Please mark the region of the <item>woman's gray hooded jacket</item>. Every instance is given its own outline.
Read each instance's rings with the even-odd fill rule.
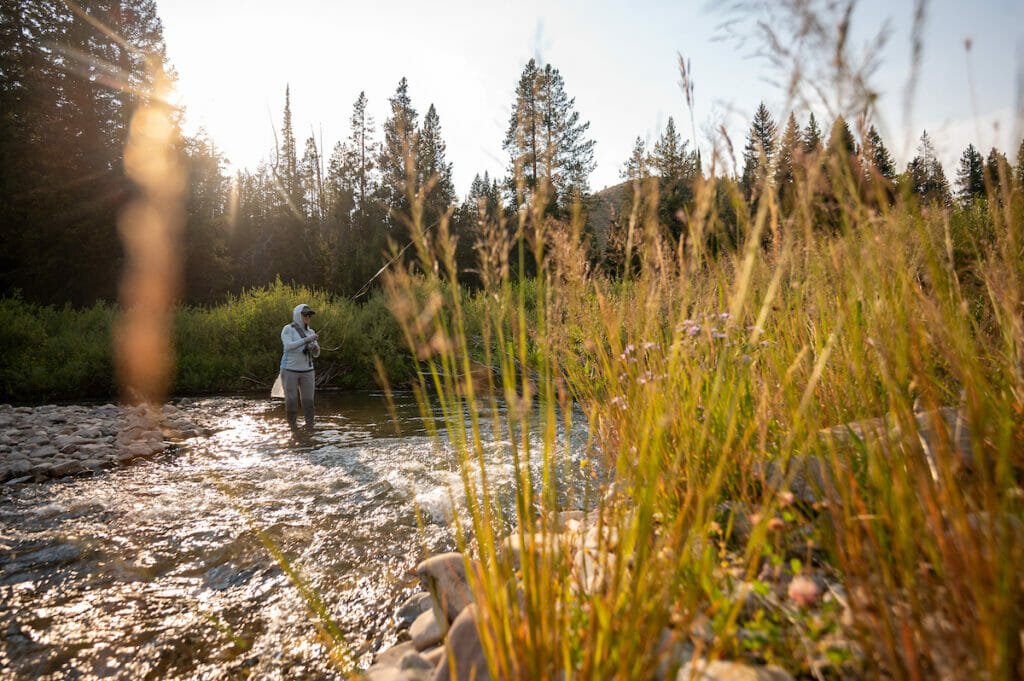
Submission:
[[[281,363],[281,369],[302,372],[313,370],[313,359],[320,356],[320,348],[316,340],[306,345],[304,337],[313,334],[315,330],[303,323],[301,311],[309,305],[299,304],[293,309],[293,324],[285,325],[280,333],[284,351]],[[300,333],[296,327],[302,329],[304,333]]]

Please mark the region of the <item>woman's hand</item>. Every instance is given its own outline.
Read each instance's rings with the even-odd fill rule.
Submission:
[[[319,333],[315,333],[305,337],[304,340],[305,344],[308,344],[313,343],[317,340]]]

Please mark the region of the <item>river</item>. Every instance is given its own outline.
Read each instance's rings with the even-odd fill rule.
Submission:
[[[424,555],[455,548],[449,520],[462,503],[462,483],[455,453],[443,433],[435,439],[411,393],[395,394],[393,416],[380,392],[318,393],[316,430],[309,436],[294,438],[283,421],[283,403],[243,396],[185,400],[181,407],[187,416],[211,432],[158,459],[96,474],[45,482],[0,485],[0,679],[336,679],[344,676],[328,659],[308,604],[260,537],[262,533],[318,592],[360,666],[368,666],[374,652],[397,640],[391,615],[418,586],[413,570]],[[508,433],[496,436],[489,430],[493,411],[481,411],[488,476],[507,497],[513,486]],[[560,479],[567,507],[575,506],[587,485],[579,466],[585,451],[584,419],[577,413]]]

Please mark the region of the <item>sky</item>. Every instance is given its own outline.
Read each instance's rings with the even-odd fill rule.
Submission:
[[[754,27],[759,19],[781,32],[780,17],[767,14],[774,0],[749,0],[761,9],[739,13],[710,9],[707,2],[531,0],[513,3],[488,0],[391,0],[385,3],[344,0],[157,0],[170,62],[178,73],[178,92],[186,111],[186,133],[204,129],[234,168],[251,168],[272,155],[275,129],[280,129],[286,87],[290,88],[294,130],[300,151],[311,134],[328,149],[349,135],[348,120],[359,93],[364,90],[379,133],[399,80],[406,76],[412,103],[422,117],[432,103],[437,109],[458,196],[465,196],[475,173],[504,176],[509,160],[502,147],[517,83],[527,61],[533,57],[560,70],[568,94],[596,143],[592,191],[615,184],[638,136],[651,146],[672,116],[682,137],[707,158],[724,127],[739,157],[754,110],[763,100],[781,126],[793,104],[779,85],[785,75],[770,64]],[[911,72],[911,41],[914,4],[911,0],[863,0],[856,5],[849,42],[853,55],[872,55],[879,63],[868,83],[879,94],[874,121],[901,169],[915,153],[922,130],[927,130],[952,183],[961,152],[972,142],[983,154],[996,145],[1014,162],[1024,127],[1024,0],[937,0],[926,5],[920,66],[908,118],[905,95]],[[817,97],[794,108],[802,126],[810,109],[827,122],[834,112]],[[693,117],[680,86],[679,55],[688,60],[693,84]],[[867,47],[884,26],[888,38],[881,50]]]

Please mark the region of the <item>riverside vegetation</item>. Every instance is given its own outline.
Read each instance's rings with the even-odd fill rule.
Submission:
[[[176,378],[171,390],[178,396],[269,388],[280,366],[280,329],[289,319],[296,300],[306,301],[317,313],[315,328],[323,333],[325,351],[317,366],[321,381],[341,388],[364,388],[375,384],[376,371],[375,356],[391,381],[407,381],[413,370],[411,353],[402,346],[398,327],[379,292],[360,304],[317,290],[277,282],[232,296],[217,306],[181,306],[175,317]],[[0,400],[30,402],[58,399],[104,398],[118,394],[111,340],[118,309],[102,301],[86,308],[39,306],[15,296],[0,299],[0,345],[6,349],[0,360]]]
[[[638,200],[623,221],[636,248],[622,279],[588,269],[580,221],[559,222],[544,216],[543,190],[517,224],[519,260],[539,263],[530,287],[509,285],[509,264],[482,258],[481,271],[497,273],[471,305],[446,282],[456,278],[454,247],[444,230],[429,235],[414,221],[420,261],[387,277],[391,307],[422,363],[418,388],[424,400],[439,400],[461,457],[469,509],[456,523],[479,639],[469,665],[480,678],[665,678],[678,667],[680,680],[722,658],[754,666],[716,665],[713,678],[790,678],[779,666],[798,678],[1011,679],[1024,675],[1024,569],[1024,188],[1004,173],[983,201],[954,208],[921,201],[871,174],[866,194],[852,157],[806,158],[790,210],[780,210],[778,195],[764,179],[740,249],[714,252],[707,248],[716,223],[713,183],[699,183],[686,238],[673,244],[656,215],[658,184],[636,181]],[[498,394],[510,405],[504,428],[517,476],[513,509],[488,484],[474,406]],[[558,424],[572,415],[572,404],[581,405],[590,426],[593,477],[603,492],[595,509],[580,491],[559,490],[555,472],[569,454]],[[589,521],[566,529],[565,509],[581,507]],[[839,223],[821,222],[823,205]]]

